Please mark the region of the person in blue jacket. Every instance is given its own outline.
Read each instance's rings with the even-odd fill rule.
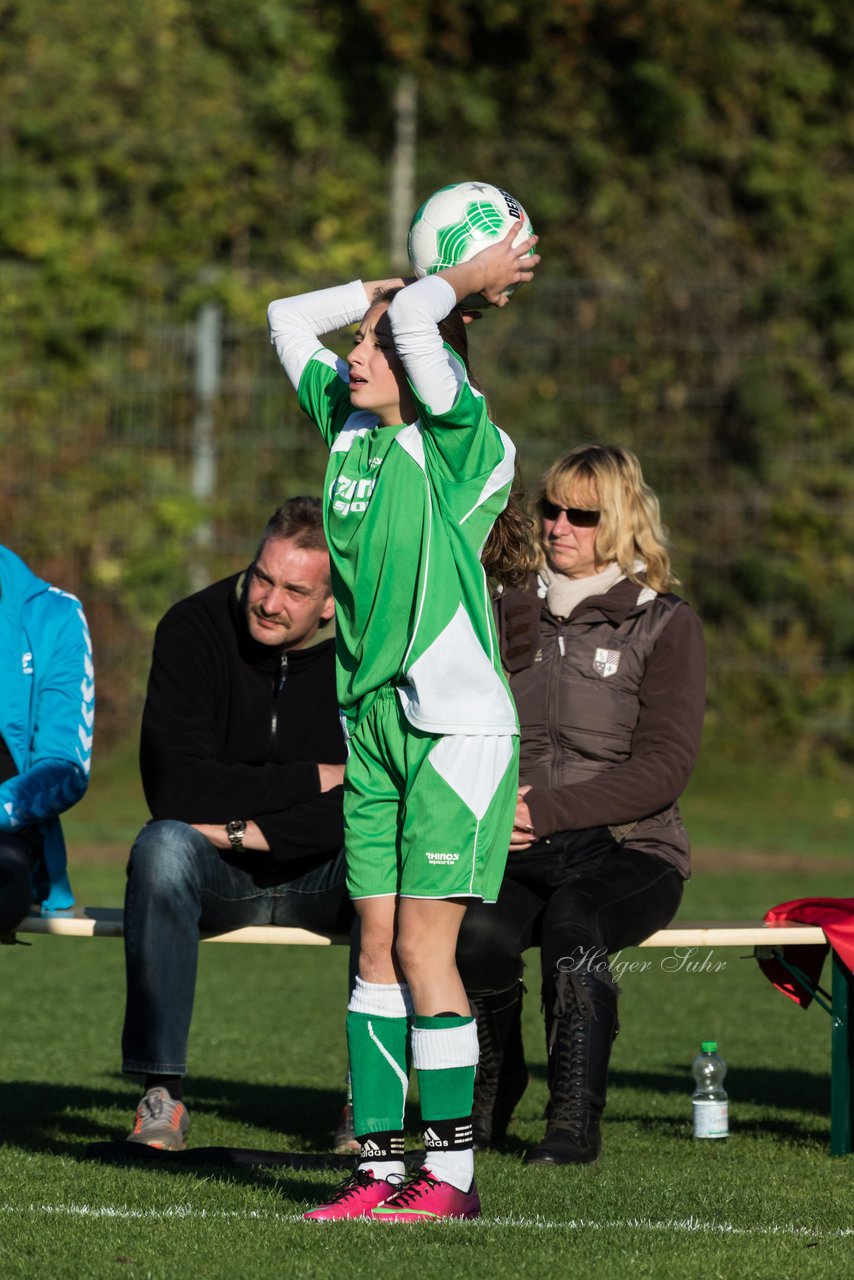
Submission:
[[[94,676],[91,641],[84,612],[78,598],[38,578],[14,552],[0,545],[0,935],[11,933],[36,901],[45,912],[70,908],[74,901],[66,870],[66,850],[59,816],[83,797],[89,782],[94,718]]]

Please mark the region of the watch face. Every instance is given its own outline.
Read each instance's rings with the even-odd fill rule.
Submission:
[[[230,841],[235,844],[242,844],[242,840],[248,823],[244,820],[233,820],[226,824],[226,832]]]

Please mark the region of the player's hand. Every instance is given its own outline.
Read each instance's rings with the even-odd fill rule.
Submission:
[[[516,220],[505,236],[481,250],[466,262],[459,264],[436,273],[454,287],[458,303],[477,296],[490,305],[503,308],[510,299],[506,291],[532,280],[535,268],[540,263],[540,254],[531,253],[539,237],[529,236],[514,246],[513,241],[521,228]]]
[[[514,241],[519,232],[519,224],[514,224],[502,239],[482,250],[470,260],[471,264],[477,264],[484,274],[483,284],[476,291],[491,305],[502,307],[508,304],[510,297],[506,291],[533,279],[535,269],[541,259],[539,254],[531,252],[539,239],[536,235],[529,236],[514,246]]]

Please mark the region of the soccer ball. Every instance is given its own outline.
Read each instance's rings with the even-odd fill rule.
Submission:
[[[409,257],[415,276],[421,278],[466,261],[493,242],[506,235],[512,225],[519,223],[520,229],[513,243],[518,243],[533,234],[531,223],[522,205],[507,192],[488,183],[464,182],[447,186],[434,193],[417,211],[410,226],[408,240]]]

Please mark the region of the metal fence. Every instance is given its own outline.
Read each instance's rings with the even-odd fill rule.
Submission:
[[[153,624],[173,599],[247,562],[267,514],[288,495],[320,490],[326,453],[298,409],[268,340],[263,314],[256,324],[235,324],[213,302],[191,315],[140,307],[131,323],[94,342],[83,367],[75,370],[23,351],[0,385],[0,438],[2,445],[0,536],[42,574],[83,596],[94,632],[102,698],[110,733],[133,729],[138,717]],[[488,316],[471,332],[473,366],[487,385],[494,416],[517,443],[523,475],[529,488],[554,455],[587,438],[627,444],[639,454],[672,533],[674,560],[687,594],[708,596],[711,577],[724,599],[750,548],[769,572],[788,555],[769,534],[769,514],[804,471],[838,466],[839,440],[822,433],[792,433],[777,443],[761,467],[749,451],[766,445],[740,435],[736,389],[779,379],[772,323],[751,317],[751,300],[732,287],[649,284],[631,287],[567,280],[544,282],[526,298],[523,290],[503,316]],[[727,669],[823,678],[839,670],[839,660],[811,644],[807,625],[804,644],[755,651],[713,642],[713,685]],[[814,499],[851,548],[850,509],[830,485]],[[785,625],[794,601],[779,595],[754,602],[766,628]],[[805,332],[805,355],[819,355]]]

